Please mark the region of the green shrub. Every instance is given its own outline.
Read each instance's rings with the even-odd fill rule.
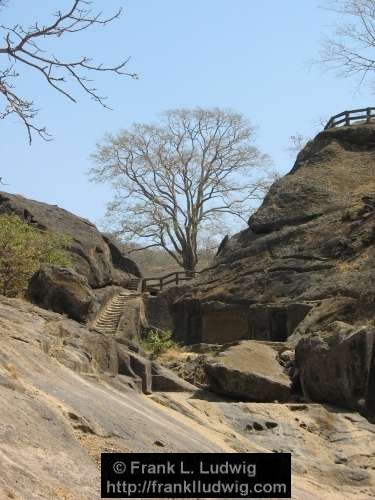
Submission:
[[[154,330],[149,330],[142,340],[141,342],[141,346],[146,352],[150,354],[152,358],[156,358],[167,351],[172,348],[178,348],[178,346],[171,338],[172,334],[170,331]]]
[[[72,267],[72,265],[67,249],[71,244],[71,238],[63,235],[45,232],[41,231],[35,227],[26,223],[19,216],[12,214],[0,215],[0,293],[9,297],[15,297],[21,295],[26,289],[30,278],[39,268],[42,263],[49,263],[59,265],[66,267]]]

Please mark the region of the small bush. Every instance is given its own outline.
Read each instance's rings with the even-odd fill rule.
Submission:
[[[66,267],[72,267],[72,265],[67,249],[71,244],[71,238],[58,234],[43,232],[33,226],[28,224],[16,215],[12,214],[0,215],[0,293],[9,297],[15,297],[21,295],[26,289],[31,276],[37,271],[42,263],[47,263],[59,265]]]
[[[166,352],[170,349],[179,349],[179,347],[171,338],[172,334],[170,331],[154,330],[149,330],[141,342],[141,346],[146,352],[150,354],[152,358],[155,358]]]

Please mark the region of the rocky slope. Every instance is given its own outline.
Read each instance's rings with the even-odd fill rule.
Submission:
[[[175,451],[246,451],[291,452],[293,456],[293,498],[300,500],[353,498],[364,500],[375,496],[375,427],[358,414],[315,404],[242,403],[226,400],[184,384],[172,386],[180,392],[160,392],[164,385],[147,396],[139,390],[139,379],[132,372],[126,357],[133,356],[119,339],[99,334],[73,321],[20,300],[0,298],[0,498],[22,500],[42,499],[89,500],[99,498],[99,456],[102,451],[143,451],[152,452]],[[169,374],[160,369],[157,373],[159,385]],[[139,363],[144,367],[148,363],[137,354]]]
[[[137,294],[137,303],[126,312],[115,330],[102,310],[103,331],[82,324],[98,313],[98,307],[140,273],[112,242],[102,236],[91,224],[60,209],[12,195],[0,194],[0,212],[15,212],[40,228],[70,234],[74,239],[72,252],[77,272],[44,265],[31,281],[28,295],[44,309],[21,300],[0,298],[0,498],[29,499],[38,498],[99,499],[99,458],[101,451],[242,451],[291,452],[294,499],[369,499],[375,497],[375,289],[373,278],[375,259],[375,125],[360,125],[321,132],[299,155],[291,173],[275,183],[262,206],[249,220],[249,228],[222,243],[216,262],[193,283],[152,300]],[[197,344],[189,350],[165,353],[163,367],[150,360],[128,339],[142,315],[157,324],[174,320],[175,337],[186,344]],[[45,309],[50,308],[67,314],[81,323]],[[173,318],[164,317],[170,302]],[[114,300],[112,313],[118,312],[119,304]]]
[[[173,304],[176,339],[189,344],[201,342],[224,343],[242,339],[252,339],[285,342],[294,349],[302,339],[315,335],[315,341],[306,340],[306,346],[297,347],[297,362],[301,374],[305,395],[317,399],[320,394],[332,394],[326,400],[333,402],[332,391],[343,395],[350,385],[351,396],[341,396],[340,403],[353,405],[353,399],[367,398],[374,412],[375,362],[375,282],[373,278],[375,266],[375,125],[360,124],[323,131],[301,151],[291,172],[273,184],[262,205],[249,220],[249,227],[240,233],[224,241],[213,266],[200,275],[187,292]],[[339,359],[339,352],[344,355],[345,361]]]
[[[73,319],[85,323],[92,323],[101,309],[115,295],[125,288],[137,287],[141,273],[137,265],[125,255],[116,243],[110,237],[99,232],[94,224],[59,207],[24,198],[23,196],[0,192],[0,214],[7,213],[16,214],[27,222],[44,231],[63,234],[71,239],[70,248],[67,249],[70,255],[73,269],[67,269],[52,265],[42,265],[30,280],[27,294],[30,301],[40,306],[53,311],[64,314]]]
[[[332,301],[338,299],[343,304],[352,304],[352,320],[371,318],[375,301],[375,283],[373,279],[375,258],[375,125],[359,125],[323,131],[301,151],[291,172],[273,185],[260,208],[250,219],[248,228],[231,238],[223,245],[213,267],[201,275],[200,279],[194,283],[190,295],[200,301],[221,301],[233,304],[280,304],[287,308],[288,304],[303,302],[315,304],[325,300]]]
[[[0,192],[0,213],[15,213],[29,223],[43,230],[59,233],[70,236],[73,240],[70,252],[76,271],[87,279],[89,286],[95,289],[111,285],[125,286],[133,276],[141,276],[138,266],[123,254],[116,244],[108,237],[100,233],[93,223],[87,220],[77,216],[55,205],[51,205],[25,198],[23,196]]]

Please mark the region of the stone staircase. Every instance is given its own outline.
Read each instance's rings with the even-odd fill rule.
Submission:
[[[130,282],[127,287],[129,290],[136,291],[140,291],[139,288],[140,288],[141,280],[140,278],[134,278],[130,280]]]
[[[124,291],[114,297],[109,303],[99,314],[94,323],[93,327],[102,333],[114,335],[116,332],[121,318],[123,313],[126,306],[126,302],[130,300],[135,298],[139,294]]]

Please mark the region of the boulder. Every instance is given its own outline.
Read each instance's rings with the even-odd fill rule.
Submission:
[[[139,379],[142,391],[145,394],[151,394],[152,388],[151,361],[140,354],[121,346],[118,348],[119,374],[125,375]]]
[[[111,285],[127,286],[132,276],[140,277],[141,274],[136,264],[130,259],[125,256],[117,244],[108,237],[101,234],[93,223],[87,220],[77,216],[55,205],[51,205],[25,198],[23,196],[0,192],[0,213],[13,213],[18,215],[26,221],[40,229],[70,236],[72,240],[70,251],[72,261],[77,272],[87,278],[89,284],[93,289]]]
[[[30,301],[44,308],[60,313],[65,314],[69,317],[83,323],[92,317],[97,311],[99,307],[96,298],[91,289],[86,279],[75,271],[53,265],[43,265],[32,277],[30,281],[27,293]]]
[[[283,371],[282,367],[277,360],[278,350],[269,345],[253,341],[243,341],[233,345],[216,356],[207,359],[205,366],[209,388],[214,392],[230,397],[248,401],[271,402],[276,401],[283,402],[291,399],[291,382],[289,378]]]
[[[152,391],[157,392],[193,392],[197,391],[197,387],[179,377],[174,373],[170,370],[166,368],[161,366],[154,362],[152,365]]]
[[[367,398],[371,399],[368,389],[370,377],[371,365],[375,335],[375,328],[369,325],[354,327],[342,322],[333,322],[326,331],[316,332],[300,340],[296,348],[296,366],[299,373],[300,385],[304,396],[314,401],[332,404],[353,409],[359,409],[365,406]]]

